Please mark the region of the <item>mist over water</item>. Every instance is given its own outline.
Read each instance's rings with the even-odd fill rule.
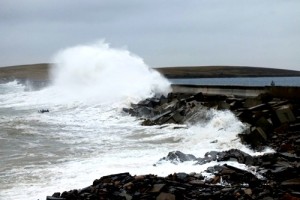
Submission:
[[[60,52],[55,56],[54,61],[55,64],[51,73],[54,87],[58,87],[61,92],[62,98],[79,100],[80,101],[91,101],[110,102],[123,99],[130,99],[131,101],[135,101],[152,96],[155,94],[167,94],[170,90],[170,84],[168,80],[145,64],[142,58],[127,51],[129,50],[112,48],[106,43],[102,41],[91,45],[82,45],[66,49]]]

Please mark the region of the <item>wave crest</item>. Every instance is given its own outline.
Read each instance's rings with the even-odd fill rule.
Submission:
[[[152,69],[144,63],[143,59],[133,54],[127,50],[112,48],[106,43],[102,41],[95,44],[89,45],[82,45],[69,48],[59,52],[54,58],[54,65],[52,68],[51,76],[53,81],[53,86],[58,87],[62,94],[62,97],[69,99],[82,100],[111,101],[120,100],[125,98],[133,101],[137,101],[148,97],[158,93],[163,94],[170,92],[170,85],[169,81],[156,71]]]

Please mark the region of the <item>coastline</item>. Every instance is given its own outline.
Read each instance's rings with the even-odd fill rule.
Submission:
[[[249,77],[291,77],[300,76],[300,71],[271,68],[260,67],[240,66],[198,66],[190,67],[186,67],[172,67],[156,68],[156,70],[165,75],[165,77],[174,79],[179,78],[216,78]]]
[[[195,165],[202,165],[213,161],[219,163],[206,169],[205,173],[175,173],[165,177],[159,177],[155,174],[133,175],[126,173],[114,174],[95,179],[92,184],[84,188],[61,192],[55,192],[52,196],[48,196],[46,200],[93,199],[154,199],[161,200],[168,199],[172,200],[179,199],[293,199],[300,199],[300,182],[300,103],[296,100],[279,98],[267,93],[263,93],[255,97],[234,97],[221,94],[209,95],[201,93],[171,93],[166,97],[162,96],[144,100],[128,108],[124,108],[124,112],[142,119],[145,126],[169,124],[167,123],[182,124],[193,121],[193,113],[197,112],[199,107],[207,107],[207,109],[230,110],[244,123],[248,123],[249,127],[245,132],[239,134],[240,141],[257,151],[270,147],[276,151],[256,156],[252,156],[240,150],[236,149],[220,152],[213,151],[207,152],[203,158],[197,158],[193,155],[177,151],[171,152],[160,160],[175,164],[179,162],[195,162]],[[231,166],[229,162],[235,162],[241,164],[241,168]],[[212,174],[210,176],[204,175],[208,173]]]
[[[241,77],[300,77],[300,71],[279,69],[269,68],[256,67],[234,66],[200,66],[198,67],[167,67],[151,68],[159,72],[167,78],[218,78]],[[15,79],[19,79],[22,80],[27,79],[35,81],[49,81],[49,74],[51,67],[51,63],[39,63],[37,64],[32,64],[12,66],[4,67],[0,67],[0,81],[7,81]]]
[[[166,97],[147,99],[128,109],[128,113],[144,118],[144,125],[163,125],[167,123],[184,124],[189,115],[200,105],[208,108],[230,110],[243,122],[250,124],[253,129],[241,135],[240,139],[246,144],[257,150],[270,146],[277,152],[260,156],[251,156],[234,148],[225,152],[209,152],[202,158],[197,158],[192,155],[177,151],[171,152],[160,160],[171,162],[188,162],[192,161],[201,164],[207,162],[218,162],[219,164],[207,169],[206,173],[214,175],[209,177],[197,172],[191,174],[181,173],[170,174],[166,177],[159,177],[155,175],[131,175],[127,173],[108,175],[95,180],[91,185],[85,188],[62,192],[57,192],[47,198],[48,200],[79,199],[210,199],[295,199],[300,198],[299,192],[299,172],[300,164],[299,156],[300,106],[294,91],[290,97],[271,94],[260,93],[256,95],[237,95],[232,93],[224,95],[224,91],[219,90],[212,93],[197,91],[188,91],[186,87]],[[1,79],[5,81],[16,80],[48,81],[48,68],[45,64],[43,69],[35,71],[35,66],[11,67],[1,69]],[[247,168],[237,168],[224,163],[236,162]],[[283,90],[289,91],[290,86]],[[240,88],[243,92],[247,88]],[[234,88],[230,88],[231,93]],[[166,106],[170,110],[165,110]]]
[[[46,63],[41,63],[37,64],[33,64],[23,65],[4,67],[0,67],[0,83],[2,82],[6,82],[11,81],[16,79],[19,80],[44,81],[49,81],[49,78],[50,64]]]

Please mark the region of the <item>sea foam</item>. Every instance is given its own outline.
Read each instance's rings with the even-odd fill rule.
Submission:
[[[0,85],[0,117],[1,147],[6,146],[2,168],[0,175],[0,198],[11,199],[42,199],[53,192],[81,188],[91,184],[94,179],[109,174],[124,172],[129,172],[133,175],[153,173],[163,177],[175,172],[203,172],[207,167],[222,163],[213,162],[202,165],[196,165],[193,161],[174,164],[168,161],[157,163],[160,159],[166,156],[171,151],[179,151],[199,157],[203,157],[205,153],[213,150],[222,151],[237,148],[253,155],[254,153],[241,143],[236,135],[246,128],[230,111],[220,111],[205,109],[199,109],[199,118],[193,123],[187,124],[180,129],[174,129],[174,125],[142,127],[139,120],[118,111],[123,102],[130,102],[149,97],[156,93],[166,93],[170,91],[170,84],[165,78],[145,64],[142,59],[126,50],[112,48],[103,41],[97,44],[76,46],[60,51],[54,58],[55,64],[51,73],[52,85],[37,91],[26,91],[25,87],[15,82]],[[247,170],[247,166],[234,162],[225,162]],[[49,113],[39,113],[38,109],[50,109]]]
[[[61,98],[65,98],[69,100],[106,102],[119,101],[117,100],[128,99],[131,101],[137,101],[151,96],[155,94],[167,94],[170,90],[170,84],[168,80],[144,63],[143,59],[125,49],[115,48],[111,48],[109,44],[105,43],[103,40],[94,44],[88,45],[81,45],[65,49],[59,52],[54,58],[53,62],[55,63],[52,69],[51,75],[54,87],[58,87],[61,92]]]

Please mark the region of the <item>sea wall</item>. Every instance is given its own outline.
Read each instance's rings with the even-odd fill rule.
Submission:
[[[229,96],[233,96],[254,97],[260,95],[258,94],[266,93],[271,94],[273,97],[289,99],[300,99],[300,87],[278,86],[231,86],[213,85],[215,86],[207,85],[191,85],[173,84],[172,87],[174,93],[188,93],[195,94],[200,92],[204,94],[210,94],[215,95],[220,94]]]

